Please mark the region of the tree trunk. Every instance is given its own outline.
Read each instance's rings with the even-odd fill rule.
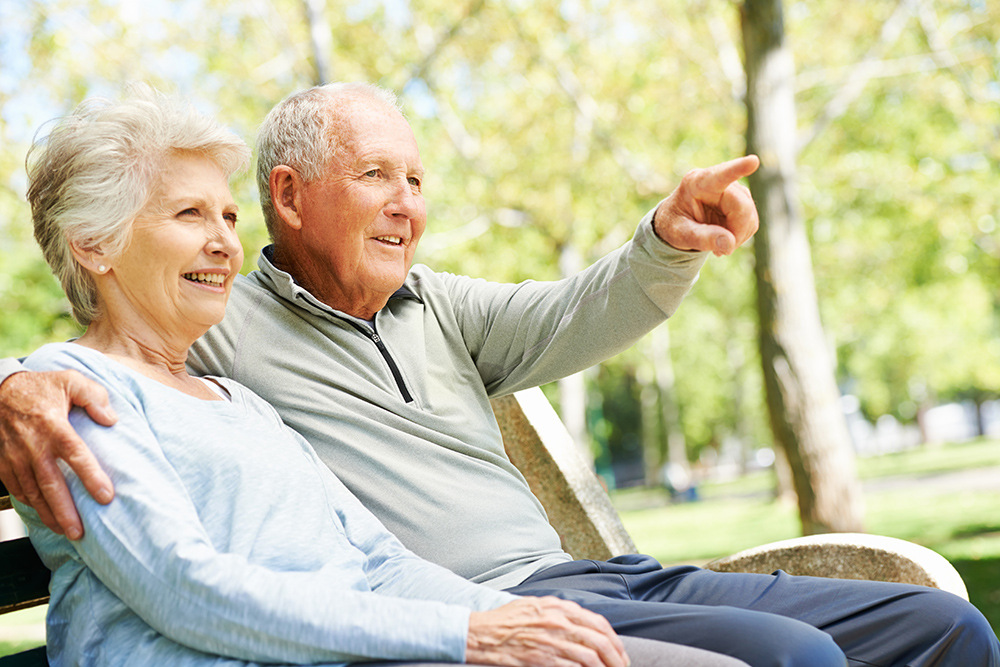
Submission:
[[[664,467],[669,464],[689,475],[690,471],[685,437],[681,426],[679,408],[676,401],[675,378],[670,351],[669,323],[663,323],[654,329],[643,342],[650,363],[641,365],[636,371],[636,379],[641,384],[642,416],[642,433],[646,484],[652,486],[663,484]]]
[[[325,18],[326,4],[325,0],[303,0],[302,6],[309,35],[309,44],[314,72],[313,85],[322,85],[330,81],[332,75],[330,63],[330,57],[333,51],[330,27]]]
[[[585,372],[582,371],[558,380],[560,403],[560,416],[584,461],[592,468],[594,467],[594,456],[590,448],[590,438],[587,427],[586,406],[586,391]],[[561,276],[566,277],[574,275],[582,269],[583,260],[575,246],[569,241],[562,248],[559,260]]]
[[[794,68],[791,53],[785,42],[781,0],[747,0],[742,7],[742,25],[747,79],[748,151],[761,156],[761,167],[749,182],[761,217],[761,227],[754,241],[761,353],[769,413],[775,441],[784,451],[791,466],[803,533],[862,530],[863,516],[862,500],[846,423],[840,409],[831,356],[821,327],[812,269],[809,244],[797,201],[796,182],[796,117],[793,86]]]
[[[667,454],[665,462],[682,467],[685,472],[689,472],[686,441],[680,421],[680,414],[676,398],[675,377],[672,360],[670,356],[670,338],[669,323],[664,323],[652,331],[651,348],[655,378],[658,389]]]

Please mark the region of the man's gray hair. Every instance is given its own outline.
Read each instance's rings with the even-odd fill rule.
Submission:
[[[76,321],[87,327],[99,313],[96,289],[90,274],[73,258],[71,243],[87,248],[99,247],[111,262],[129,245],[134,220],[147,203],[157,183],[159,170],[166,158],[177,152],[197,153],[216,163],[228,177],[248,164],[251,151],[241,139],[218,122],[197,112],[190,104],[157,92],[147,86],[132,86],[122,102],[96,98],[84,101],[69,115],[59,119],[46,137],[36,138],[26,160],[29,187],[26,195],[31,206],[35,237],[54,274],[59,279],[70,302]]]
[[[281,223],[270,196],[269,177],[274,167],[284,165],[295,169],[307,183],[324,175],[331,158],[338,150],[338,136],[332,129],[337,118],[333,111],[334,103],[340,100],[362,96],[384,104],[396,111],[401,111],[394,92],[372,84],[356,82],[342,82],[318,86],[292,94],[274,107],[261,124],[256,141],[257,165],[256,174],[260,202],[266,226],[273,241]]]

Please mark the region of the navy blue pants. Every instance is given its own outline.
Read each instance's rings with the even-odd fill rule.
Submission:
[[[792,576],[780,571],[772,575],[717,573],[689,566],[665,568],[649,556],[629,555],[606,561],[576,561],[544,569],[508,591],[514,594],[536,596],[550,595],[570,600],[606,617],[619,634],[654,639],[692,646],[736,657],[755,667],[835,667],[853,666],[904,667],[1000,667],[1000,642],[982,614],[965,600],[937,589],[902,584]]]

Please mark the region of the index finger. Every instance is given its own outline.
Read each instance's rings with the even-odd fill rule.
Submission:
[[[707,198],[720,195],[733,183],[754,173],[760,165],[760,159],[755,155],[749,155],[716,165],[698,170],[691,181],[692,193],[696,198]]]

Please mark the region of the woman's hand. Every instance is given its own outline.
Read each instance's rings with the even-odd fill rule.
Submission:
[[[571,602],[552,597],[535,598],[527,597],[487,612],[473,612],[470,618],[466,657],[466,663],[524,667],[547,666],[628,667],[629,661],[623,644],[606,619]]]

